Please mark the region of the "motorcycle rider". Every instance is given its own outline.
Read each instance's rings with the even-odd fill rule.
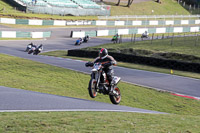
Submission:
[[[33,43],[31,41],[31,43],[27,45],[25,52],[27,52],[33,47]]]
[[[142,38],[146,37],[147,39],[149,34],[147,31],[146,31],[142,34]]]
[[[84,42],[88,42],[89,38],[90,40],[89,35],[86,35],[83,39]]]
[[[109,92],[112,92],[113,90],[112,83],[111,85],[112,78],[114,74],[114,71],[112,66],[117,64],[116,60],[112,57],[113,56],[108,55],[108,50],[104,48],[102,48],[99,52],[99,56],[92,62],[88,62],[84,65],[86,65],[86,67],[95,65],[94,64],[94,63],[98,63],[98,62],[102,63],[103,68],[104,66],[103,70],[106,74],[109,84]]]
[[[118,32],[117,34],[113,36],[113,41],[116,40],[118,40],[119,37]]]

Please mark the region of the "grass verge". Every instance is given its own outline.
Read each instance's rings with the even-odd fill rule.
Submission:
[[[150,114],[128,113],[106,112],[44,112],[40,113],[32,112],[25,112],[23,113],[0,113],[0,118],[1,122],[0,125],[0,132],[33,132],[42,133],[47,132],[45,133],[72,132],[72,133],[79,132],[83,133],[94,132],[103,133],[107,132],[114,133],[131,133],[133,132],[142,133],[146,132],[151,133],[170,133],[168,132],[177,133],[198,133],[200,128],[200,122],[199,124],[200,116],[193,116],[171,115],[156,115]]]
[[[117,6],[115,5],[117,2],[116,3],[106,2],[105,3],[112,6],[111,9],[111,14],[112,16],[119,15],[172,15],[179,14],[189,15],[190,13],[175,1],[171,0],[163,0],[161,4],[154,2],[154,0],[151,1],[138,3],[133,3],[128,9],[125,5],[128,3],[121,3],[120,6]],[[153,9],[153,13],[152,11]]]
[[[6,40],[43,40],[44,38],[43,39],[39,38],[0,38],[0,40],[3,40],[1,41]]]

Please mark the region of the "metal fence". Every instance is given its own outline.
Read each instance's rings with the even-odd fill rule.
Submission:
[[[187,3],[182,0],[178,0],[178,3],[192,14],[200,14],[200,3],[198,4],[199,3],[193,4],[185,4]]]
[[[200,15],[123,15],[119,16],[98,16],[98,19],[108,20],[111,19],[117,20],[124,19],[136,19],[134,20],[143,19],[148,20],[153,19],[157,20],[158,19],[165,19],[163,20],[168,19],[181,19],[190,18],[188,19],[200,18]]]
[[[196,32],[192,33],[191,32],[187,32],[185,33],[174,33],[158,34],[155,33],[151,34],[146,38],[141,38],[143,37],[136,35],[138,34],[125,35],[121,35],[117,43],[130,42],[134,43],[132,44],[141,43],[141,41],[145,41],[145,42],[153,45],[154,44],[161,43],[171,45],[182,43],[187,44],[190,46],[200,46],[200,32]]]

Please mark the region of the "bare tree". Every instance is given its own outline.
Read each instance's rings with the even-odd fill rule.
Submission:
[[[119,6],[120,2],[120,0],[117,1],[119,2],[115,5]]]
[[[132,5],[133,0],[128,0],[127,7],[130,7],[131,3]],[[115,5],[119,6],[120,4],[120,0],[117,1],[119,2]]]
[[[128,7],[130,7],[131,3],[132,5],[133,0],[128,0],[127,8]]]

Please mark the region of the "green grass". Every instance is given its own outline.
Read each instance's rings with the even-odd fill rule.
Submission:
[[[0,40],[43,40],[40,38],[36,38],[38,39],[34,38],[0,38]]]
[[[45,28],[43,29],[48,28],[52,28],[50,27],[59,28],[75,28],[73,27],[80,28],[85,28],[85,27],[89,28],[93,28],[96,26],[92,25],[79,25],[73,26],[75,25],[70,26],[70,25],[65,26],[61,26],[47,25],[30,25],[16,24],[2,24],[0,25],[6,26],[12,28]]]
[[[0,113],[0,121],[1,119],[0,128],[0,132],[9,133],[18,132],[22,133],[23,132],[51,133],[55,133],[66,132],[74,133],[78,132],[85,133],[92,132],[105,133],[109,132],[110,133],[170,133],[198,133],[200,129],[199,116],[194,116],[172,115],[158,115],[148,114],[130,113],[108,112],[38,112],[24,112],[22,113]]]
[[[134,3],[128,8],[123,6],[127,4],[125,3],[126,4],[121,3],[121,6],[115,6],[116,3],[114,3],[104,2],[107,4],[112,5],[111,10],[111,14],[112,16],[119,15],[177,15],[175,14],[180,15],[189,15],[190,13],[176,2],[177,1],[171,0],[162,0],[162,4],[157,3],[153,1],[138,3]],[[152,13],[152,10],[154,10],[154,13]]]
[[[89,96],[87,89],[90,76],[88,75],[62,68],[52,66],[15,57],[0,55],[1,59],[0,64],[5,64],[0,66],[0,85],[5,86],[24,89],[29,90],[57,95],[74,97],[93,100]],[[120,104],[128,106],[154,110],[165,112],[178,114],[182,114],[199,115],[200,113],[200,105],[199,101],[182,98],[171,95],[169,93],[161,92],[121,82],[119,85],[122,93],[122,100]],[[111,103],[108,97],[104,95],[100,95],[94,99],[98,101]]]
[[[179,132],[193,132],[195,133],[199,131],[200,123],[200,105],[199,101],[184,98],[171,95],[165,92],[159,92],[154,90],[133,85],[121,82],[119,85],[122,95],[122,100],[120,105],[124,105],[134,107],[171,113],[172,114],[159,115],[151,114],[108,112],[30,112],[8,113],[0,113],[0,132],[54,132],[131,132],[136,132],[141,133],[145,132],[152,133]],[[88,75],[58,67],[53,66],[27,60],[16,57],[0,54],[0,65],[0,77],[0,85],[5,86],[40,92],[52,94],[87,99],[110,103],[108,96],[98,95],[95,99],[91,99],[87,91],[87,87],[90,76]]]
[[[170,69],[166,69],[157,67],[150,66],[137,64],[132,63],[118,62],[117,63],[118,66],[130,68],[135,69],[150,71],[154,72],[158,72],[162,73],[171,74],[171,70]],[[65,58],[69,58],[79,60],[89,61],[93,61],[95,59],[90,58],[78,57],[71,56],[67,56],[67,51],[63,51],[62,50],[58,51],[53,51],[49,52],[41,53],[43,55],[59,57]],[[189,72],[176,70],[173,70],[173,74],[176,75],[188,77],[200,79],[200,74],[198,73]]]

